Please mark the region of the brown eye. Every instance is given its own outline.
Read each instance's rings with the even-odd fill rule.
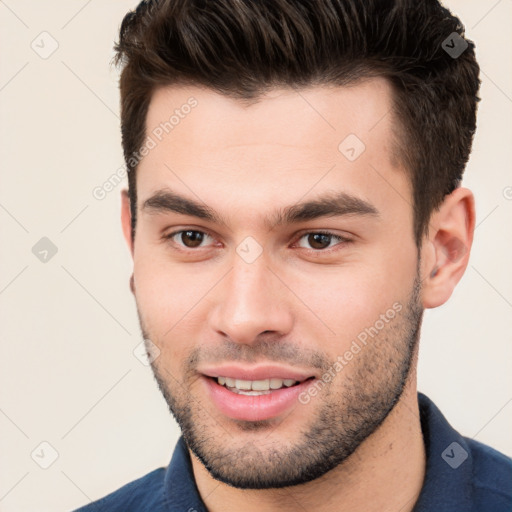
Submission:
[[[330,243],[330,236],[325,234],[317,233],[309,234],[308,233],[307,238],[308,242],[313,249],[324,249],[328,247]]]
[[[340,242],[336,245],[341,245],[345,242],[351,241],[339,235],[327,232],[311,232],[305,234],[300,237],[300,240],[306,240],[308,247],[298,244],[302,247],[308,249],[312,249],[318,251],[326,250],[332,247],[331,243],[333,240]]]
[[[205,238],[209,236],[209,235],[203,232],[195,230],[180,230],[182,231],[177,231],[165,236],[165,238],[173,241],[180,246],[185,248],[192,249],[200,247]]]
[[[181,241],[188,247],[192,247],[192,248],[200,246],[203,239],[203,233],[196,231],[184,231],[181,235]]]

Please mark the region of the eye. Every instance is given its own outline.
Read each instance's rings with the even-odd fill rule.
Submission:
[[[299,240],[299,247],[308,249],[314,252],[331,252],[328,250],[338,245],[346,244],[351,242],[351,240],[342,236],[326,231],[307,232],[300,236]],[[205,232],[192,229],[179,230],[163,236],[163,238],[171,242],[184,250],[192,250],[207,246],[204,242],[209,238],[213,240],[212,236]],[[300,243],[304,239],[311,247],[306,247]],[[333,241],[338,243],[332,244]]]
[[[187,249],[194,249],[200,247],[202,243],[207,237],[212,238],[206,233],[201,231],[188,229],[189,230],[184,230],[176,231],[164,236],[165,239],[169,239],[176,244]]]
[[[321,251],[335,247],[330,245],[333,240],[338,242],[337,246],[344,243],[348,243],[351,241],[346,238],[336,234],[324,231],[320,231],[318,232],[312,232],[306,233],[301,236],[299,240],[306,239],[306,243],[310,245],[311,248],[317,252]],[[304,248],[310,249],[301,245],[300,246]]]

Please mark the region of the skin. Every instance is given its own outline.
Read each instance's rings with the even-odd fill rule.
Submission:
[[[147,118],[148,134],[192,95],[199,104],[141,160],[137,172],[137,223],[135,241],[131,237],[128,192],[122,194],[122,227],[135,264],[132,283],[143,335],[161,350],[152,365],[158,384],[194,450],[189,450],[199,492],[209,511],[301,510],[411,510],[421,490],[426,466],[416,391],[417,342],[423,309],[437,307],[446,302],[467,267],[475,223],[474,198],[469,189],[457,188],[433,214],[419,253],[413,238],[412,191],[408,175],[391,156],[392,139],[391,90],[385,79],[375,78],[350,87],[315,87],[299,91],[274,89],[250,107],[200,87],[166,87],[154,92]],[[284,361],[288,366],[317,375],[350,348],[352,341],[398,302],[403,307],[316,397],[279,417],[260,423],[235,421],[223,415],[207,397],[199,373],[201,364],[227,361],[260,362]],[[316,219],[269,229],[265,221],[278,209],[334,191],[344,191],[373,204],[379,216],[352,215]],[[165,188],[209,206],[225,218],[225,225],[171,212],[155,212],[142,207],[146,199]],[[272,489],[268,482],[296,478],[317,452],[324,463],[322,474],[296,485]],[[351,132],[365,142],[366,150],[352,163],[338,149],[338,144]],[[250,235],[262,249],[261,256],[248,264],[235,250]],[[323,253],[306,234],[323,230],[353,240],[348,244],[331,237]],[[197,248],[188,237],[163,238],[177,230],[197,230],[207,234]],[[244,478],[259,477],[261,489],[242,488]],[[346,434],[347,427],[353,427],[363,438]]]

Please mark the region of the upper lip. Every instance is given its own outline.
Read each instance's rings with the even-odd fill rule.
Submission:
[[[312,374],[288,368],[278,365],[262,365],[251,367],[247,367],[231,364],[216,366],[211,366],[200,370],[200,373],[210,377],[219,377],[219,376],[242,380],[263,380],[272,378],[283,379],[289,379],[301,382],[313,376]]]

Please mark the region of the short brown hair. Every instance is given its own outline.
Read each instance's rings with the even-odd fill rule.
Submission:
[[[131,156],[137,153],[146,138],[145,122],[152,93],[161,86],[184,84],[205,86],[231,98],[243,101],[256,101],[269,89],[282,86],[297,88],[318,85],[346,85],[367,77],[383,76],[392,84],[396,136],[394,154],[411,175],[414,205],[414,235],[418,247],[427,231],[430,215],[460,183],[470,152],[476,125],[476,113],[480,80],[472,42],[464,39],[463,24],[436,0],[259,0],[145,0],[123,18],[116,50],[115,64],[122,64],[120,82],[122,143],[128,171],[133,237],[136,223],[136,164]],[[448,50],[457,44],[463,51],[458,55]]]

